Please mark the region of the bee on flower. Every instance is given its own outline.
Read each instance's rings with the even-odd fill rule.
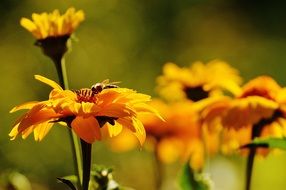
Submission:
[[[33,132],[36,141],[41,141],[46,135],[55,123],[65,123],[83,140],[88,143],[92,143],[97,140],[101,140],[102,136],[107,133],[110,137],[116,136],[125,128],[131,131],[138,139],[141,145],[145,140],[145,130],[142,123],[138,117],[139,114],[144,113],[149,113],[154,114],[160,117],[157,111],[146,103],[146,102],[150,101],[150,96],[142,94],[130,89],[120,87],[105,83],[106,84],[99,83],[90,88],[85,88],[73,91],[69,90],[63,90],[57,83],[42,76],[36,75],[35,78],[40,81],[52,87],[48,100],[36,102],[30,102],[17,106],[10,111],[13,112],[24,109],[29,110],[18,119],[9,135],[12,140],[21,135],[24,139]],[[102,87],[100,90],[98,86]]]

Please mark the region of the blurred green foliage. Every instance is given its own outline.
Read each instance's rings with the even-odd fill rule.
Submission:
[[[30,17],[33,12],[51,11],[56,8],[64,11],[71,6],[85,11],[86,19],[76,32],[77,40],[73,42],[72,51],[66,57],[69,79],[71,88],[89,87],[93,84],[107,78],[113,81],[122,81],[121,85],[154,95],[155,79],[161,72],[161,66],[165,63],[171,61],[181,65],[187,65],[197,60],[207,61],[218,58],[226,61],[240,70],[243,77],[247,80],[257,75],[266,74],[273,76],[281,85],[286,84],[285,70],[286,26],[284,22],[286,17],[286,2],[278,1],[254,0],[185,0],[181,1],[163,0],[152,1],[118,0],[52,0],[48,1],[26,0],[19,1],[13,0],[1,0],[0,7],[1,21],[0,33],[1,37],[0,44],[1,67],[0,72],[1,100],[0,113],[2,113],[0,135],[0,172],[10,168],[18,170],[29,178],[33,183],[33,188],[39,190],[44,189],[64,189],[63,185],[56,182],[56,177],[72,174],[72,160],[68,142],[68,135],[65,128],[56,126],[41,143],[35,143],[31,137],[24,141],[20,138],[14,141],[9,141],[8,134],[15,120],[20,114],[8,114],[9,110],[14,106],[30,100],[42,100],[48,97],[49,88],[32,79],[34,74],[40,74],[52,79],[57,80],[55,68],[48,58],[41,53],[40,49],[34,46],[34,38],[19,25],[19,21],[22,16]],[[114,167],[116,179],[122,184],[140,190],[152,189],[154,185],[152,174],[152,155],[140,150],[119,154],[110,152],[106,146],[97,141],[94,147],[94,162]],[[207,169],[219,190],[240,190],[243,186],[243,177],[244,158],[231,158],[219,157],[209,161]],[[266,190],[270,189],[281,190],[285,187],[285,173],[286,159],[284,153],[275,156],[271,155],[257,162],[254,173],[253,189]],[[178,170],[178,166],[166,166],[166,172],[164,189],[175,189],[174,178]],[[226,183],[227,176],[232,183]]]
[[[182,169],[179,180],[180,186],[182,190],[211,190],[211,181],[205,178],[204,174],[199,172],[196,172],[193,170],[192,169],[188,163],[186,163],[182,168]]]

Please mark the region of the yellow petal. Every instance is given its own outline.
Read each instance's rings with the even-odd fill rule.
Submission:
[[[231,128],[240,129],[241,127],[245,127],[249,125],[252,125],[256,123],[262,119],[269,118],[271,117],[274,111],[278,108],[278,104],[275,102],[262,97],[256,96],[250,96],[243,99],[239,99],[233,102],[233,106],[227,111],[225,117],[223,117],[223,123],[227,128]]]
[[[125,104],[114,103],[109,105],[108,105],[100,110],[97,114],[99,116],[106,116],[119,118],[121,117],[132,116],[136,115],[135,111],[127,105]]]
[[[14,140],[17,136],[19,134],[18,129],[19,124],[17,124],[17,126],[16,124],[10,132],[9,135],[11,138],[10,140]]]
[[[28,102],[17,106],[13,108],[10,112],[11,113],[15,112],[22,109],[30,109],[38,103],[38,101],[30,101],[32,102]]]
[[[93,143],[96,139],[99,140],[101,139],[101,135],[99,123],[98,122],[94,117],[90,116],[86,117],[82,116],[77,116],[72,122],[71,124],[72,128],[79,137],[88,143]]]
[[[47,15],[48,17],[47,13],[38,14],[34,13],[32,14],[32,18],[34,22],[37,27],[38,32],[39,30],[39,34],[40,34],[42,39],[46,38],[48,35],[48,31],[49,25]]]
[[[28,128],[21,132],[23,140],[24,139],[25,139],[33,132],[34,128],[34,126],[30,126],[32,127]]]
[[[37,124],[39,125],[35,126],[34,133],[34,137],[35,141],[41,141],[46,135],[50,130],[52,127],[54,123],[50,122],[44,122],[46,123]]]
[[[69,104],[67,104],[67,109],[71,111],[73,113],[77,115],[80,111],[81,109],[81,104],[76,102]],[[64,106],[63,104],[62,106]]]
[[[192,168],[196,171],[197,171],[201,170],[204,164],[204,154],[202,145],[198,144],[193,152],[192,152],[190,160],[190,164]]]
[[[41,110],[41,108],[32,107],[34,108],[32,109],[27,113],[26,117],[21,120],[18,128],[19,132],[21,132],[34,125],[36,125],[40,123],[46,122],[51,120],[52,119],[61,117],[59,116],[61,115],[57,113],[56,114],[54,110],[50,109]]]
[[[138,104],[134,105],[134,109],[135,108],[137,112],[146,113],[151,113],[157,116],[160,120],[165,121],[161,116],[157,110],[151,106],[147,104],[143,103]]]
[[[82,101],[81,106],[83,113],[89,113],[98,112],[100,109],[96,104],[88,102],[83,102]]]
[[[122,130],[122,125],[120,123],[116,122],[115,121],[115,125],[110,125],[112,124],[107,123],[107,125],[106,125],[108,129],[109,135],[111,137],[117,136]]]
[[[141,121],[135,118],[133,118],[133,126],[135,130],[134,134],[138,139],[141,145],[142,146],[145,141],[146,137],[146,133],[143,125]]]
[[[120,97],[120,93],[111,89],[105,89],[107,90],[103,90],[101,93],[100,92],[97,96],[98,101],[99,99],[98,104],[101,106],[109,105],[110,104],[117,98],[118,98],[119,95]]]
[[[30,32],[35,32],[33,31],[37,30],[37,28],[35,24],[29,19],[25,18],[21,18],[20,23],[20,25],[26,29]]]
[[[50,86],[55,89],[63,90],[60,85],[59,85],[55,82],[51,80],[40,75],[35,75],[35,79],[36,79]]]
[[[183,147],[182,142],[174,138],[175,139],[164,138],[166,139],[161,140],[158,145],[157,148],[157,153],[160,160],[161,161],[164,163],[171,163],[175,162],[179,158],[183,151]]]
[[[127,128],[133,132],[134,132],[136,131],[133,126],[133,122],[131,117],[124,117],[120,118],[116,119],[118,120],[115,120],[123,126]]]
[[[130,130],[123,128],[121,133],[117,136],[112,138],[109,138],[108,143],[108,144],[111,148],[113,151],[118,152],[128,151],[133,149],[136,147],[138,147],[138,141],[136,137],[130,132]]]
[[[140,143],[140,145],[144,145],[142,144],[144,143],[146,138],[146,134],[145,129],[142,123],[139,119],[135,118],[126,117],[124,118],[120,118],[116,120],[119,123],[124,127],[125,127],[132,131],[132,133],[136,136]]]

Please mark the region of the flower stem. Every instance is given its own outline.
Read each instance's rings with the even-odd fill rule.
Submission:
[[[159,190],[161,189],[163,178],[163,173],[164,173],[163,169],[163,165],[158,156],[158,148],[156,143],[155,147],[154,156],[154,168],[153,166],[154,170],[155,184],[156,189]]]
[[[91,156],[92,144],[88,143],[81,139],[82,154],[83,162],[83,173],[82,184],[83,190],[88,190],[90,178],[91,162]]]
[[[77,176],[77,185],[79,190],[81,190],[82,168],[82,160],[80,150],[80,145],[79,140],[75,133],[71,130],[69,128],[69,133],[71,146],[73,157],[74,166],[75,172]],[[62,88],[64,89],[68,89],[69,87],[68,83],[67,74],[66,70],[65,61],[64,57],[56,57],[52,59],[55,64],[56,68],[59,79],[59,82]]]
[[[265,126],[270,124],[278,118],[283,116],[283,112],[280,111],[282,110],[276,109],[273,114],[270,118],[262,119],[257,123],[253,125],[251,137],[251,140],[253,140],[261,135],[261,133],[264,127]],[[246,183],[245,190],[250,190],[252,173],[254,161],[255,156],[257,148],[257,147],[253,146],[255,147],[250,147],[250,151],[247,159],[246,178]]]
[[[245,190],[250,190],[252,174],[254,161],[255,156],[256,152],[256,147],[250,147],[250,151],[247,160],[246,177],[246,186]],[[263,126],[261,122],[258,122],[258,123],[254,125],[252,129],[251,140],[253,140],[257,137],[259,137],[264,125]]]
[[[252,173],[254,161],[256,150],[256,148],[252,147],[254,148],[250,148],[250,150],[247,160],[246,176],[246,188],[244,189],[249,190],[250,190],[251,183]]]

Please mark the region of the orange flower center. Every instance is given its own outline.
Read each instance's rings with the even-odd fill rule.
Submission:
[[[274,99],[271,95],[269,91],[265,89],[260,89],[255,88],[248,90],[243,93],[240,97],[240,98],[244,98],[250,96],[258,96],[263,97],[270,100],[274,100]]]
[[[76,90],[75,92],[77,95],[77,101],[80,102],[89,102],[94,103],[96,99],[95,95],[97,94],[92,90],[87,88],[82,88],[84,89]]]
[[[92,88],[93,89],[86,88],[82,88],[84,89],[76,90],[75,92],[77,95],[77,101],[81,103],[82,102],[88,102],[95,103],[96,99],[96,94],[100,93],[103,90],[96,88],[98,89]],[[119,119],[118,118],[105,116],[97,116],[95,117],[99,123],[100,127],[103,127],[105,123],[108,123],[112,125],[115,125],[115,120]]]

